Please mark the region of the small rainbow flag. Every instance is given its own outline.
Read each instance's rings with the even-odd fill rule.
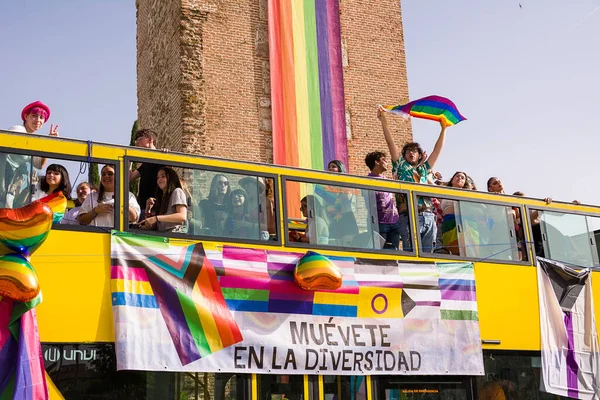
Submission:
[[[182,365],[186,365],[241,341],[242,337],[240,330],[227,306],[221,290],[215,269],[205,254],[201,243],[185,247],[170,245],[161,238],[113,233],[112,248],[113,254],[111,272],[112,302],[117,314],[123,309],[127,311],[134,307],[159,309]]]
[[[63,193],[59,191],[44,197],[38,200],[49,205],[53,212],[53,223],[56,224],[60,223],[60,222],[64,216],[67,206],[67,200]]]
[[[455,104],[449,99],[439,96],[432,95],[408,103],[403,105],[389,105],[381,106],[382,110],[403,116],[403,117],[414,116],[412,117],[439,121],[444,120],[447,126],[452,126],[466,119],[458,110]]]
[[[274,163],[284,165],[321,170],[332,160],[338,159],[347,164],[347,147],[341,46],[339,8],[338,0],[268,0],[269,37]]]
[[[23,303],[0,297],[0,399],[44,400],[49,398],[43,359],[35,311],[34,307],[41,303],[41,294],[33,300]]]

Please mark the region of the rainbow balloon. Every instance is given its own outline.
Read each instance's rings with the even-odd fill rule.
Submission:
[[[458,110],[455,104],[449,99],[439,96],[432,95],[401,105],[389,105],[381,106],[381,110],[400,115],[404,117],[411,116],[418,118],[433,120],[438,122],[443,120],[447,126],[452,126],[466,119]]]
[[[316,252],[309,251],[297,261],[297,265],[294,271],[294,280],[298,286],[305,290],[335,290],[341,287],[342,283],[342,274],[334,263],[326,257]]]
[[[60,223],[60,222],[64,216],[67,206],[67,200],[63,193],[59,191],[39,199],[39,201],[49,205],[53,213],[53,223],[56,224]]]
[[[337,158],[347,164],[347,147],[339,11],[339,0],[268,0],[270,64],[274,163],[284,165],[323,170],[329,161]]]

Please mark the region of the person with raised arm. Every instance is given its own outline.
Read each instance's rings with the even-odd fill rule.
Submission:
[[[404,145],[401,152],[393,140],[385,114],[380,107],[378,111],[378,117],[381,122],[384,135],[391,157],[393,178],[406,182],[427,184],[429,175],[436,163],[444,146],[447,127],[444,120],[440,120],[441,131],[429,158],[417,142],[411,142]],[[437,227],[430,198],[419,197],[418,206],[418,224],[424,252],[432,252],[435,246]],[[412,251],[412,246],[409,225],[408,212],[404,211],[400,215],[399,223],[404,251]]]

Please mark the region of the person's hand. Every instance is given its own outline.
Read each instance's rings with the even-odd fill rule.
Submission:
[[[151,197],[147,199],[146,206],[145,211],[146,209],[146,213],[150,212],[150,211],[156,202],[156,199]]]
[[[386,120],[385,113],[381,105],[379,105],[378,108],[377,115],[378,117],[382,122]]]
[[[544,200],[546,203],[547,204],[551,204],[552,202],[552,198],[546,197],[548,198],[544,198]]]
[[[55,137],[59,137],[58,126],[60,125],[52,125],[51,123],[50,128],[49,136]]]
[[[108,213],[112,213],[114,209],[114,208],[113,204],[107,204],[101,203],[94,207],[94,212],[97,214]]]
[[[440,125],[443,133],[445,131],[447,127],[448,127],[444,118],[441,118],[440,121]]]
[[[437,180],[442,180],[443,178],[442,174],[439,172],[434,172],[433,175]]]
[[[423,151],[423,153],[420,157],[419,161],[419,165],[422,165],[427,161],[428,157],[428,153],[425,151]]]
[[[581,205],[582,203],[578,200],[573,200],[573,201],[572,203],[576,205]]]
[[[147,218],[139,222],[139,225],[141,229],[148,230],[152,229],[154,225],[158,222],[158,220],[157,216],[153,216],[148,218]]]

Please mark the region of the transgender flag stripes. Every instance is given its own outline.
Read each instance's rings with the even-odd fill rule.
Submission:
[[[347,164],[347,147],[344,96],[341,53],[341,44],[338,0],[269,0],[269,35],[274,162],[278,164],[321,170],[333,159],[338,159]]]
[[[592,293],[591,270],[588,268],[578,271],[559,262],[538,257],[538,285],[540,308],[542,371],[542,390],[557,395],[578,399],[599,399],[599,381],[598,370],[600,359]]]

